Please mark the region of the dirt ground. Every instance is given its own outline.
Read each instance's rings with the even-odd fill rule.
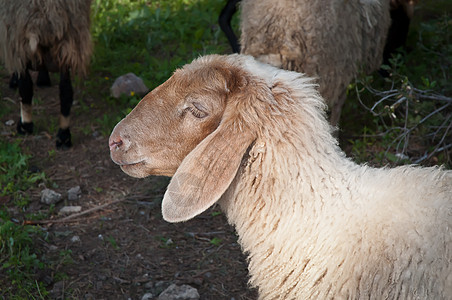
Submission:
[[[8,88],[9,75],[3,72],[1,76],[1,109],[7,109],[8,114],[1,119],[0,132],[9,143],[20,139],[24,151],[32,155],[31,163],[33,169],[43,171],[53,185],[48,187],[63,195],[63,200],[53,208],[39,202],[43,186],[22,192],[30,195],[31,201],[25,212],[20,210],[7,200],[3,199],[10,212],[19,222],[26,221],[29,214],[42,212],[46,214],[51,210],[48,220],[39,225],[46,234],[46,238],[35,242],[42,260],[50,263],[51,267],[36,274],[36,279],[45,283],[53,299],[141,299],[145,293],[151,293],[156,298],[160,292],[173,283],[180,285],[187,284],[197,289],[202,299],[257,299],[256,291],[247,286],[248,275],[246,261],[237,242],[236,234],[217,207],[213,207],[203,214],[188,222],[176,224],[167,223],[161,218],[160,203],[169,178],[151,177],[143,179],[134,179],[125,174],[109,159],[108,136],[102,136],[94,120],[102,117],[107,105],[79,88],[75,88],[75,104],[72,109],[72,124],[73,147],[66,151],[55,151],[55,138],[59,108],[58,83],[52,76],[54,86],[47,88],[35,88],[35,98],[39,100],[34,105],[35,134],[25,137],[16,135],[16,124],[8,126],[4,123],[11,119],[17,122],[19,113],[19,97],[17,92]],[[57,213],[64,205],[80,205],[83,212],[70,219]],[[67,201],[67,190],[79,185],[82,192],[80,198],[74,201]],[[90,107],[89,114],[82,112],[80,99]]]

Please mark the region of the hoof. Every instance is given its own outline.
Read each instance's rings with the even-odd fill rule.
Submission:
[[[32,134],[34,129],[34,125],[33,122],[26,123],[22,123],[21,119],[20,121],[19,119],[17,126],[17,131],[18,133],[23,135],[28,134]]]
[[[71,136],[71,134],[69,128],[65,129],[61,129],[61,127],[58,131],[56,139],[56,148],[60,150],[66,150],[72,147]]]

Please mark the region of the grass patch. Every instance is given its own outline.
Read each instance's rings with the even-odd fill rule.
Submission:
[[[144,79],[149,88],[154,88],[163,82],[171,75],[175,68],[182,66],[196,57],[210,53],[224,53],[229,47],[217,23],[218,16],[225,1],[220,0],[209,1],[205,0],[196,1],[192,0],[152,1],[110,1],[96,0],[93,5],[94,14],[92,31],[96,46],[93,62],[93,71],[102,73],[104,78],[114,78],[129,72],[133,72]]]
[[[18,206],[22,208],[28,204],[29,199],[27,190],[33,186],[37,185],[38,183],[46,180],[44,172],[33,173],[29,171],[28,166],[29,155],[23,153],[21,149],[18,141],[10,143],[0,139],[0,196],[7,201],[11,200]]]
[[[43,299],[48,293],[43,283],[38,281],[36,274],[37,270],[43,269],[45,265],[39,258],[39,253],[35,248],[34,240],[42,236],[42,233],[39,227],[26,225],[22,226],[11,221],[8,215],[5,211],[0,211],[0,295],[9,299],[29,299],[34,298],[39,299]]]
[[[39,254],[34,246],[34,240],[41,236],[41,231],[39,227],[25,225],[23,226],[13,222],[5,206],[0,212],[0,295],[9,299],[13,299],[44,298],[47,294],[45,287],[42,283],[38,282],[35,275],[37,270],[45,267],[45,265],[39,258]],[[0,199],[6,203],[11,202],[13,206],[23,210],[28,204],[30,200],[27,191],[29,189],[45,179],[44,173],[31,173],[28,169],[28,161],[30,156],[22,153],[19,142],[9,143],[0,139]]]

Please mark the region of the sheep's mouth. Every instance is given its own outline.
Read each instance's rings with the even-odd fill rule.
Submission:
[[[144,160],[142,161],[131,163],[127,163],[121,162],[117,163],[121,168],[140,167],[145,165],[145,161]]]

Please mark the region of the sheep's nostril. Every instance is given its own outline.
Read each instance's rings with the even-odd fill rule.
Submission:
[[[121,138],[117,137],[118,138],[111,139],[109,144],[110,150],[111,151],[120,147],[123,145],[123,140],[122,142]]]

